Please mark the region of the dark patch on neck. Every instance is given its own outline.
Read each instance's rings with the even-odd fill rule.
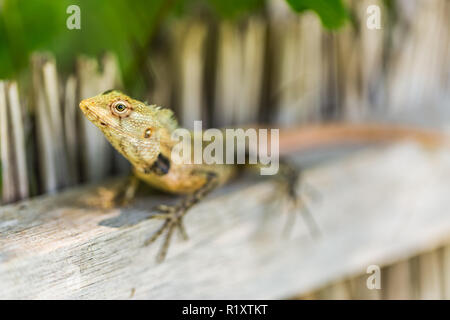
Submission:
[[[159,153],[158,157],[152,165],[148,167],[144,168],[144,172],[148,174],[149,173],[153,173],[157,175],[164,175],[168,173],[170,169],[170,160],[161,153]]]
[[[114,91],[117,91],[115,89],[112,89],[108,90],[102,93],[102,95],[105,95]]]

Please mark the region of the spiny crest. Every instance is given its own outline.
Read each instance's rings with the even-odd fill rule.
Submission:
[[[176,119],[172,110],[158,106],[154,105],[150,105],[154,110],[154,111],[157,115],[158,121],[165,127],[170,131],[171,131],[175,130],[178,126],[177,120]]]

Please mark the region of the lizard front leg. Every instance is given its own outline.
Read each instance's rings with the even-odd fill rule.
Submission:
[[[183,225],[183,218],[186,214],[188,210],[201,200],[217,186],[218,179],[216,172],[208,171],[201,174],[205,174],[206,180],[202,187],[201,187],[193,193],[186,196],[177,204],[172,206],[161,205],[156,208],[161,212],[151,216],[148,218],[160,219],[164,219],[165,221],[161,227],[145,242],[145,245],[149,245],[159,238],[165,231],[166,234],[163,244],[157,256],[157,261],[159,262],[163,261],[167,253],[172,235],[175,228],[178,228],[184,239],[187,239],[187,234]]]
[[[120,206],[124,206],[130,203],[135,197],[137,190],[139,186],[139,179],[132,173],[120,187],[116,194],[114,198],[114,203]]]

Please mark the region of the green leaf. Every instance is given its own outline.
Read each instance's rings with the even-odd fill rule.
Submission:
[[[157,22],[166,16],[166,11],[161,9],[169,0],[153,0],[149,1],[139,0],[25,0],[0,0],[0,78],[8,78],[16,76],[19,72],[28,66],[30,54],[34,51],[49,51],[56,55],[59,70],[72,70],[75,57],[84,54],[96,57],[106,51],[113,51],[119,59],[122,70],[130,79],[134,79],[136,71],[132,65],[138,55],[148,50],[148,42]],[[69,15],[66,11],[69,5],[79,5],[81,15],[81,30],[69,30],[66,25],[66,21]]]
[[[286,0],[292,9],[297,12],[302,12],[306,10],[311,10],[317,13],[321,20],[323,26],[329,29],[333,29],[341,27],[345,23],[349,16],[346,8],[342,2],[342,0]]]
[[[264,6],[266,0],[208,0],[209,4],[213,7],[213,9],[223,17],[229,18],[233,18],[238,17],[246,13],[254,11]]]

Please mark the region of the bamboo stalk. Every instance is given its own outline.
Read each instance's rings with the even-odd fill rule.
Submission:
[[[62,188],[69,184],[67,161],[64,142],[64,133],[63,128],[64,120],[62,114],[61,102],[60,104],[58,77],[56,67],[56,63],[53,58],[49,58],[43,63],[42,67],[43,87],[46,99],[44,115],[47,119],[50,126],[51,136],[53,147],[53,155],[54,159],[56,176],[58,188]]]
[[[319,299],[330,300],[338,300],[351,299],[351,289],[350,282],[347,280],[343,280],[334,283],[321,290],[319,293]]]
[[[382,298],[388,300],[405,299],[409,299],[413,298],[412,286],[411,284],[413,277],[411,276],[410,263],[407,259],[393,264],[382,269],[381,275],[382,277]]]
[[[442,273],[442,290],[443,288],[442,297],[444,299],[450,300],[450,245],[447,245],[443,247],[441,252],[442,256],[442,263],[441,267]]]
[[[370,274],[365,274],[353,277],[349,279],[350,283],[350,289],[351,299],[377,300],[381,299],[382,293],[383,288],[379,289],[375,288],[370,290],[367,286],[367,280]],[[383,274],[383,271],[380,272]]]
[[[32,57],[33,107],[36,117],[37,141],[39,168],[41,180],[41,187],[43,192],[48,193],[56,192],[59,186],[58,181],[58,175],[57,171],[58,165],[55,156],[55,142],[52,130],[52,124],[47,106],[45,94],[44,81],[42,73],[42,66],[44,65],[46,58],[41,56],[36,55]]]
[[[240,81],[235,81],[242,78],[242,58],[241,53],[242,47],[241,35],[238,30],[237,26],[233,25],[228,21],[223,21],[219,27],[219,37],[217,62],[216,81],[215,96],[214,115],[214,119],[216,126],[225,126],[234,124],[236,109],[239,104],[239,99],[241,99],[240,90]]]
[[[110,145],[99,130],[82,115],[80,111],[77,111],[82,124],[82,142],[81,140],[83,165],[85,176],[88,181],[99,181],[108,175],[112,167],[112,157],[113,151]],[[79,86],[80,93],[79,100],[94,96],[104,91],[115,87],[117,77],[117,73],[109,68],[115,68],[111,65],[113,57],[106,57],[103,62],[104,70],[110,70],[101,74],[98,70],[98,64],[96,60],[84,57],[79,59],[78,64],[78,75],[80,83]]]
[[[178,60],[180,79],[179,89],[181,114],[180,123],[187,128],[193,129],[194,121],[203,119],[204,105],[204,97],[203,93],[204,79],[205,43],[208,30],[205,24],[197,22],[182,22],[177,28],[177,33],[176,38],[178,45],[176,51],[179,52]]]
[[[250,17],[242,36],[242,64],[241,69],[242,74],[239,82],[240,88],[239,98],[236,105],[235,123],[240,124],[253,123],[258,120],[258,115],[260,104],[265,56],[266,30],[266,23],[259,17]]]
[[[5,203],[11,202],[15,200],[15,188],[14,190],[15,181],[13,175],[13,170],[14,170],[11,158],[12,154],[10,138],[8,111],[6,93],[6,84],[4,81],[0,81],[0,145],[1,159],[2,181],[2,202]]]
[[[13,144],[16,174],[17,178],[16,182],[17,186],[17,194],[16,199],[24,199],[29,196],[28,181],[28,174],[26,158],[25,141],[25,134],[23,122],[22,107],[19,101],[19,92],[16,82],[11,82],[8,87],[9,105],[9,113],[11,117],[12,138]]]
[[[77,79],[72,75],[68,77],[68,78],[65,84],[64,105],[64,127],[65,141],[67,153],[68,169],[68,179],[69,185],[74,185],[78,180],[78,151],[77,146],[78,142],[77,127],[76,128],[77,120],[77,92],[76,94],[77,86]]]
[[[423,254],[419,256],[419,276],[417,279],[419,283],[420,292],[418,298],[422,300],[433,299],[442,299],[442,283],[443,277],[441,277],[440,270],[439,252],[436,250],[434,250]]]

